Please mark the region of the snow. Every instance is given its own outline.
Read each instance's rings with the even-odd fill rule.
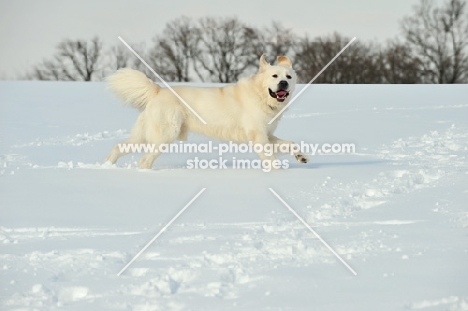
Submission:
[[[102,163],[112,146],[127,137],[138,112],[120,105],[101,83],[29,82],[0,82],[0,310],[409,310],[468,310],[468,122],[467,85],[401,85],[312,85],[286,112],[277,131],[279,137],[311,143],[356,143],[356,154],[316,155],[305,165],[290,161],[290,168],[266,173],[259,169],[189,170],[185,162],[193,157],[210,158],[207,154],[163,154],[155,163],[153,170],[137,169],[138,155],[125,156],[114,166]],[[120,277],[116,274],[205,186],[205,191]],[[356,277],[274,196],[267,188],[273,188],[357,273]],[[207,142],[206,138],[191,135],[190,141]],[[232,158],[245,155],[225,155],[232,166]]]

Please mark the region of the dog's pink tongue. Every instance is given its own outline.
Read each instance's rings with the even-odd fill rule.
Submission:
[[[284,98],[282,97],[286,96],[287,92],[282,90],[277,92],[276,93],[277,97]]]

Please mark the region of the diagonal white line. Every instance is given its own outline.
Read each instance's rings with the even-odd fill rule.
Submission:
[[[119,276],[138,258],[155,240],[173,223],[190,205],[207,189],[205,188],[204,188],[193,198],[165,225],[152,240],[143,247],[133,258],[117,275]]]
[[[356,39],[356,37],[355,37],[334,57],[309,83],[305,85],[303,89],[297,93],[285,107],[279,112],[278,113],[268,124],[271,124],[296,100],[298,96],[302,94],[322,73],[343,53]]]
[[[304,221],[285,201],[271,188],[268,189],[288,208],[305,226],[323,243],[340,261],[355,275],[357,275],[357,273],[339,256],[322,238]]]
[[[124,45],[141,61],[142,61],[145,66],[163,83],[180,101],[205,125],[207,124],[201,116],[180,96],[172,87],[167,84],[165,80],[163,80],[161,76],[154,71],[129,45],[124,40],[124,39],[119,36],[118,39],[121,40]]]

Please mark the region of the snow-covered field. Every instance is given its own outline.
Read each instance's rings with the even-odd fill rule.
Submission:
[[[468,310],[468,86],[388,86],[314,85],[308,89],[283,117],[277,132],[280,137],[313,143],[356,143],[356,154],[314,156],[309,164],[302,165],[291,162],[291,168],[265,173],[260,170],[190,170],[185,168],[187,159],[213,157],[205,154],[164,154],[155,163],[152,171],[137,169],[138,155],[123,157],[115,167],[101,164],[113,145],[126,139],[138,112],[121,106],[102,83],[1,82],[0,87],[0,310],[414,310]],[[272,188],[328,242],[356,272],[356,277],[272,195],[268,188]],[[133,257],[201,188],[208,188],[120,277],[116,275]],[[191,141],[204,142],[206,138],[191,136]]]

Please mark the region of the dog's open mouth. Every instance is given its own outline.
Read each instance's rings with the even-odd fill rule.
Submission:
[[[277,99],[278,102],[282,102],[289,96],[289,92],[284,90],[280,90],[276,92],[273,92],[270,88],[269,90],[270,96],[276,99]]]

